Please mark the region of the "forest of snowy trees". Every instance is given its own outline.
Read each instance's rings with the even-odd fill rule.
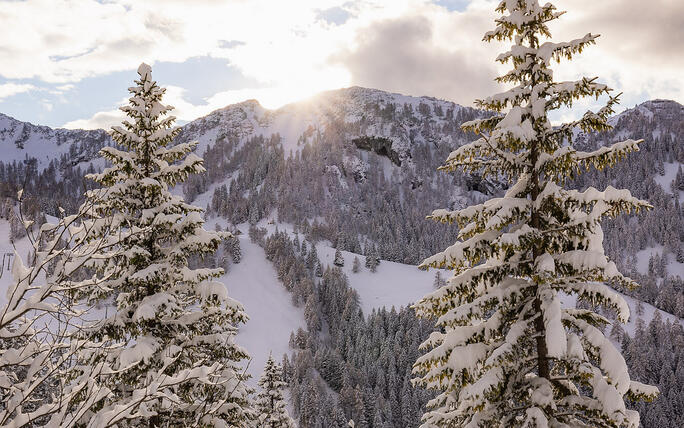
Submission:
[[[672,194],[655,182],[660,164],[682,161],[684,155],[676,143],[681,137],[681,121],[665,119],[678,107],[665,104],[655,120],[635,112],[624,114],[616,124],[616,130],[609,133],[585,136],[583,150],[592,150],[611,140],[611,134],[644,135],[661,134],[661,137],[647,138],[639,153],[630,155],[612,169],[580,175],[574,183],[579,188],[602,187],[609,183],[615,186],[630,188],[636,197],[647,197],[655,210],[635,216],[621,216],[604,224],[606,253],[615,259],[621,269],[643,286],[634,290],[625,292],[680,317],[684,295],[681,279],[670,275],[665,267],[668,261],[678,256],[682,233],[682,216],[677,193]],[[402,181],[403,191],[389,190],[396,177],[387,182],[375,168],[368,168],[365,181],[356,181],[353,175],[343,176],[341,181],[331,181],[323,174],[319,180],[313,171],[324,170],[326,152],[338,152],[341,160],[347,148],[322,135],[319,140],[308,142],[305,147],[316,155],[304,159],[314,169],[301,167],[302,163],[277,150],[277,139],[260,146],[257,140],[244,144],[245,149],[231,152],[225,156],[233,165],[232,169],[212,163],[221,157],[210,156],[207,173],[194,177],[203,177],[204,184],[195,181],[193,186],[210,186],[212,171],[243,171],[258,171],[258,166],[270,158],[278,168],[268,167],[258,175],[231,182],[230,190],[215,192],[209,208],[212,216],[224,216],[234,222],[249,221],[249,206],[263,206],[263,212],[253,215],[252,222],[262,218],[278,204],[283,212],[288,213],[288,203],[280,201],[281,191],[291,193],[279,178],[283,176],[298,177],[299,190],[314,191],[314,186],[334,186],[340,199],[349,201],[345,205],[362,209],[355,218],[364,219],[372,212],[383,212],[388,224],[395,225],[396,235],[409,239],[411,235],[405,235],[405,218],[418,224],[425,213],[411,198],[401,198],[399,194],[412,194],[410,182]],[[387,362],[385,367],[396,366],[384,374],[384,383],[393,373],[392,385],[401,384],[393,398],[376,392],[377,384],[369,377],[362,376],[346,390],[347,396],[358,395],[356,413],[350,397],[343,406],[335,399],[342,386],[322,377],[316,365],[315,350],[307,348],[308,332],[295,333],[302,348],[290,356],[285,366],[300,368],[284,370],[297,420],[301,426],[327,426],[331,415],[337,415],[338,425],[360,415],[359,400],[368,408],[364,416],[368,426],[404,426],[404,420],[413,420],[416,426],[424,405],[432,396],[426,392],[418,392],[408,383],[410,363]],[[635,379],[658,385],[662,394],[653,404],[637,404],[644,427],[660,427],[666,413],[669,426],[679,426],[683,412],[679,399],[684,393],[684,371],[679,368],[683,348],[675,345],[681,333],[676,325],[670,326],[661,321],[652,321],[662,326],[655,335],[655,327],[647,332],[660,339],[630,341],[629,335],[623,335],[623,342],[638,350],[628,352],[628,345],[623,345],[625,358]],[[31,162],[0,165],[3,202],[1,216],[12,221],[12,239],[17,239],[25,232],[14,203],[16,191],[24,186],[24,214],[40,223],[42,214],[59,216],[53,195],[72,213],[82,202],[83,174],[95,172],[96,168],[83,169],[55,161],[48,169],[38,170]],[[358,232],[365,222],[343,223],[330,221],[344,215],[337,214],[323,193],[309,205],[295,204],[292,212],[301,209],[324,213],[323,220],[300,222],[302,235],[314,240],[327,239],[341,248],[364,254],[375,246],[380,259],[418,262],[416,255],[392,256],[390,239],[373,239],[378,228]],[[419,325],[412,311],[403,309],[394,315],[388,310],[386,314],[357,318],[365,323],[381,324],[379,339],[386,335],[394,340],[397,325]],[[653,258],[645,275],[632,273],[637,251],[657,243],[665,244],[666,252]],[[426,222],[433,232],[425,234],[431,241],[422,250],[423,255],[442,248],[455,237],[443,227]],[[441,145],[439,151],[425,150],[413,155],[414,164],[432,168],[449,153]],[[208,258],[201,263],[212,268],[234,261],[229,245],[224,242],[213,262]],[[455,206],[462,206],[481,202],[484,195],[473,186]],[[445,185],[469,187],[465,175],[450,182],[426,171],[423,180],[442,180]],[[425,206],[436,206],[440,196],[423,185]],[[425,338],[429,330],[424,326],[412,328],[417,331],[411,350]],[[356,366],[361,373],[378,372],[376,360],[363,356],[373,363],[366,367],[358,362]],[[357,192],[363,195],[376,194],[383,198],[358,200]],[[321,279],[315,273],[317,266],[314,262],[313,284],[306,287],[315,288]],[[305,307],[304,290],[292,294]],[[230,203],[244,209],[229,210],[228,193],[234,194]],[[378,167],[379,157],[369,157],[369,164]],[[383,396],[384,404],[376,404],[377,396]],[[367,259],[360,256],[362,268],[366,267]],[[261,193],[248,191],[261,185]],[[315,144],[321,144],[326,149],[318,152]],[[321,325],[324,311],[317,312]],[[319,276],[328,268],[320,265]],[[340,189],[339,183],[347,183],[347,189]],[[366,337],[357,333],[351,337]],[[387,338],[377,341],[383,345]]]
[[[425,390],[411,386],[411,368],[418,355],[418,344],[427,337],[429,324],[416,318],[414,312],[408,308],[384,308],[365,317],[362,313],[357,292],[350,287],[344,273],[334,265],[326,266],[321,272],[315,244],[298,236],[291,238],[284,232],[277,232],[259,241],[264,248],[267,258],[274,263],[280,280],[292,295],[293,302],[304,309],[307,329],[294,332],[289,340],[294,354],[284,358],[283,369],[290,388],[294,410],[301,426],[322,427],[346,427],[349,420],[354,420],[357,427],[419,426],[423,406],[432,395]],[[264,235],[255,231],[251,235],[257,238]]]
[[[211,116],[177,128],[149,66],[141,64],[125,113],[128,119],[110,131],[55,131],[56,144],[70,144],[69,152],[41,166],[36,158],[0,163],[0,217],[9,224],[8,243],[28,242],[29,254],[9,253],[9,288],[0,308],[0,427],[196,426],[286,428],[506,426],[682,427],[684,420],[684,282],[671,267],[684,262],[684,217],[679,197],[684,188],[683,106],[659,99],[612,117],[617,98],[608,96],[607,106],[574,122],[551,127],[547,114],[581,96],[610,95],[609,88],[590,77],[573,82],[553,82],[551,60],[570,58],[595,42],[593,34],[565,43],[544,42],[548,23],[562,15],[551,5],[525,0],[501,2],[496,28],[484,36],[488,40],[510,40],[515,44],[498,59],[513,68],[498,79],[515,87],[478,102],[478,110],[422,97],[417,105],[387,97],[365,98],[361,120],[349,122],[334,114],[326,127],[306,129],[293,152],[284,150],[282,135],[247,135],[238,128],[221,128]],[[232,266],[243,262],[237,226],[246,224],[294,306],[303,312],[305,327],[292,332],[286,355],[270,355],[260,377],[248,383],[250,352],[235,341],[249,314],[229,293]],[[343,251],[352,253],[351,274],[367,271],[380,281],[379,265],[386,261],[449,269],[436,271],[433,291],[418,302],[365,313],[344,269]],[[319,257],[317,245],[330,245],[336,252],[328,264]],[[199,153],[197,137],[216,131],[216,138]],[[578,296],[576,308],[562,307],[560,296]],[[226,226],[204,229],[205,219],[220,219]],[[637,319],[633,333],[620,326],[630,316]],[[639,272],[640,258],[653,249],[646,270]],[[27,124],[15,147],[21,148],[31,129]],[[637,299],[631,315],[624,295]],[[660,180],[675,167],[672,184]],[[674,316],[666,319],[647,304]],[[51,136],[51,130],[35,127],[34,131]]]

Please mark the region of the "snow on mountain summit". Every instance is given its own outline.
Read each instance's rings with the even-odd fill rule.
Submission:
[[[661,99],[655,99],[653,100],[649,100],[639,104],[632,108],[628,109],[616,116],[617,120],[624,117],[630,117],[634,115],[641,115],[646,117],[651,120],[656,116],[660,120],[681,120],[682,115],[684,115],[684,106],[673,100]]]
[[[454,137],[453,118],[457,114],[478,115],[478,110],[430,97],[415,97],[368,88],[354,86],[346,88],[322,92],[307,99],[286,105],[274,110],[266,109],[256,100],[252,99],[224,107],[184,125],[180,140],[185,141],[196,140],[200,142],[197,152],[201,154],[219,140],[226,138],[241,141],[257,136],[269,137],[278,135],[285,154],[296,153],[307,142],[330,127],[344,127],[348,139],[367,137],[384,139],[398,160],[410,157],[415,145],[427,143],[457,146],[463,143]],[[0,151],[4,162],[22,161],[35,157],[38,169],[45,169],[53,159],[73,166],[92,161],[103,146],[112,143],[105,130],[82,130],[58,129],[22,122],[0,113]],[[615,116],[613,123],[638,114],[650,119],[655,115],[664,120],[673,120],[682,115],[683,106],[671,100],[650,100]],[[439,131],[430,133],[425,133],[426,126]]]
[[[415,97],[355,86],[347,88],[323,92],[305,100],[289,104],[274,110],[265,109],[255,100],[250,100],[228,106],[215,111],[184,126],[184,138],[196,139],[200,141],[199,152],[220,138],[230,138],[243,139],[247,137],[260,135],[267,137],[278,133],[285,153],[296,152],[307,137],[311,136],[313,132],[335,124],[356,124],[358,128],[358,135],[368,135],[391,138],[397,152],[407,150],[414,137],[410,131],[417,124],[393,119],[401,109],[409,109],[425,117],[429,116],[437,122],[442,122],[464,107],[451,102],[428,97]]]
[[[73,164],[92,159],[105,144],[109,144],[110,139],[104,130],[80,130],[54,129],[47,126],[42,126],[20,121],[0,113],[0,145],[1,161],[10,162],[16,161],[21,162],[28,158],[36,158],[39,170],[47,167],[51,160],[59,160],[61,156],[67,161]]]
[[[256,100],[248,100],[216,110],[183,126],[182,139],[199,139],[198,153],[201,153],[220,138],[234,138],[240,140],[260,135],[267,137],[276,134],[280,136],[285,153],[296,152],[308,136],[335,123],[356,124],[357,134],[391,138],[397,152],[406,151],[414,139],[421,137],[412,129],[420,124],[396,118],[401,109],[409,109],[424,117],[429,116],[438,123],[445,121],[447,117],[464,108],[454,103],[429,97],[415,97],[355,86],[353,87],[323,92],[305,100],[286,105],[275,110],[266,109]],[[23,161],[28,158],[36,158],[40,169],[46,168],[51,160],[68,157],[71,164],[91,161],[103,146],[112,143],[105,130],[85,130],[55,129],[31,124],[0,114],[0,151],[4,162]]]

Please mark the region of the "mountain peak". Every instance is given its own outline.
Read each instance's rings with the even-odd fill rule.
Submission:
[[[684,106],[676,101],[667,99],[655,99],[649,100],[638,105],[653,108],[667,108],[669,107],[684,108]]]
[[[684,106],[681,104],[673,100],[663,99],[653,99],[641,103],[632,108],[628,109],[616,116],[616,119],[630,116],[635,114],[642,115],[652,120],[656,116],[660,119],[674,119],[684,117]]]

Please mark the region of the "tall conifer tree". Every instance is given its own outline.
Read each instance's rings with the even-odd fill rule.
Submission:
[[[652,399],[658,390],[631,380],[623,356],[600,330],[609,321],[591,310],[563,307],[560,296],[568,295],[612,308],[623,323],[629,318],[629,308],[623,298],[605,283],[631,288],[638,285],[622,275],[603,253],[601,219],[649,207],[647,202],[632,197],[629,191],[608,187],[603,192],[591,187],[582,191],[563,188],[564,183],[585,168],[610,166],[629,153],[637,151],[640,141],[626,140],[590,153],[574,150],[572,143],[575,129],[591,132],[609,129],[608,117],[617,101],[608,87],[591,78],[555,83],[550,65],[552,60],[570,59],[596,40],[597,35],[590,34],[569,42],[551,43],[547,24],[563,15],[550,2],[541,7],[538,0],[503,0],[497,7],[496,29],[485,34],[484,41],[513,40],[512,48],[497,58],[500,63],[512,63],[512,69],[496,80],[513,87],[476,103],[495,115],[463,124],[462,129],[478,133],[481,138],[452,152],[442,168],[507,178],[512,183],[505,195],[458,211],[435,210],[429,218],[445,223],[458,223],[460,240],[444,251],[426,259],[421,266],[447,268],[455,271],[447,285],[427,295],[415,305],[418,315],[437,319],[437,329],[423,345],[427,353],[418,359],[414,368],[417,383],[441,391],[423,417],[424,427],[639,427],[639,413],[626,409],[624,399]],[[579,97],[608,95],[607,104],[596,113],[588,112],[579,120],[553,127],[549,120],[549,111],[570,105]]]
[[[106,281],[85,290],[79,297],[91,304],[103,301],[115,306],[105,317],[87,326],[84,335],[101,345],[99,350],[82,355],[82,365],[95,365],[105,362],[115,370],[97,377],[100,384],[111,391],[92,415],[85,415],[83,419],[90,426],[166,426],[170,427],[201,426],[248,427],[252,416],[240,361],[248,357],[246,351],[234,343],[237,325],[247,319],[241,305],[228,297],[224,284],[211,280],[223,274],[222,269],[193,269],[188,266],[189,256],[214,253],[223,238],[232,237],[229,233],[208,231],[203,228],[202,209],[188,204],[169,190],[192,174],[203,172],[202,159],[191,153],[197,143],[171,144],[181,129],[173,126],[174,116],[166,116],[172,108],[161,103],[165,91],[152,80],[150,67],[142,63],[138,69],[139,78],[129,90],[132,95],[127,106],[121,108],[128,117],[121,125],[112,128],[111,135],[118,147],[105,147],[100,154],[112,164],[101,173],[89,176],[103,187],[87,193],[87,199],[96,201],[93,216],[116,217],[121,229],[139,232],[124,239],[115,252],[101,254],[100,261],[91,265]]]
[[[255,405],[255,409],[258,414],[258,426],[261,428],[293,428],[296,426],[293,420],[289,415],[286,408],[286,403],[284,399],[284,389],[286,385],[282,378],[282,369],[274,360],[270,354],[259,382],[259,385],[262,390],[258,396]]]

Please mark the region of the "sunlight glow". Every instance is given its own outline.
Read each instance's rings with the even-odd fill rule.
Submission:
[[[308,98],[320,92],[350,86],[351,82],[351,77],[348,71],[344,69],[331,67],[325,71],[303,75],[296,79],[278,82],[275,86],[254,89],[248,88],[224,92],[212,98],[212,101],[218,101],[217,97],[225,105],[243,101],[247,99],[256,99],[264,107],[268,109],[276,109],[287,104]]]

